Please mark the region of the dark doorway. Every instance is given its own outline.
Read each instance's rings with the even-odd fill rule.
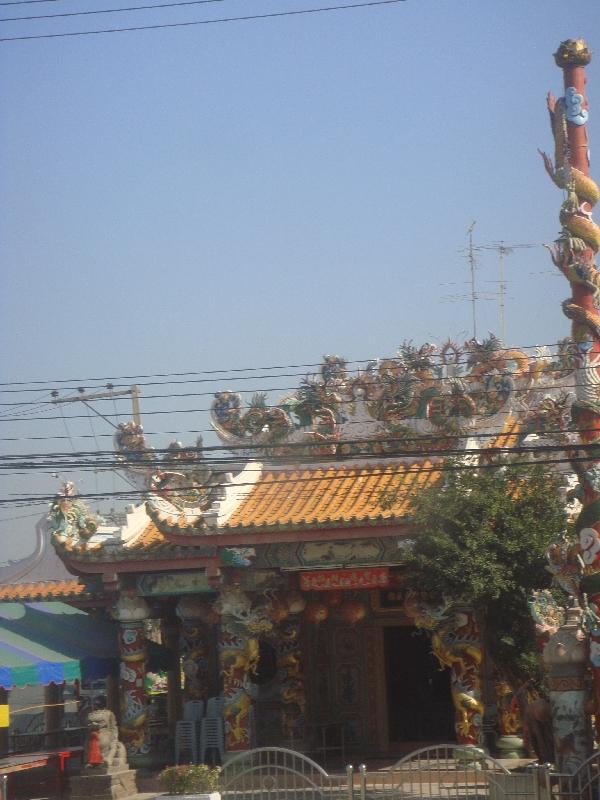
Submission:
[[[450,687],[450,674],[448,669],[440,669],[439,664],[431,652],[430,637],[412,627],[385,627],[384,632],[384,653],[386,672],[388,727],[390,742],[434,742],[453,741],[455,737],[453,723],[454,715]]]

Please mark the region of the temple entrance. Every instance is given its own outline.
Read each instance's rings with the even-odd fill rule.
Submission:
[[[386,683],[389,744],[402,743],[441,742],[454,741],[454,714],[450,686],[450,670],[441,668],[431,652],[431,643],[428,635],[408,626],[384,627],[384,655]]]

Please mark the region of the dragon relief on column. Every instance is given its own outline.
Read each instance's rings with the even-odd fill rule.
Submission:
[[[273,626],[266,603],[256,602],[238,586],[224,586],[214,606],[220,618],[219,657],[223,682],[224,707],[223,712],[227,750],[232,751],[248,749],[251,741],[250,716],[252,701],[249,684],[250,674],[257,668],[259,656],[259,636],[271,632]]]
[[[592,210],[600,198],[600,187],[591,177],[571,163],[574,159],[570,151],[569,124],[578,128],[586,125],[588,118],[587,99],[572,86],[566,88],[564,97],[557,99],[549,92],[547,102],[555,146],[554,159],[540,151],[547,171],[554,183],[566,193],[560,212],[561,233],[550,250],[553,262],[570,282],[574,295],[563,303],[563,311],[572,322],[572,352],[574,361],[575,399],[571,407],[571,429],[578,433],[567,450],[579,483],[574,495],[583,503],[575,525],[580,540],[575,546],[564,547],[565,559],[557,558],[557,551],[549,554],[550,568],[559,584],[567,582],[570,592],[578,594],[582,591],[597,593],[600,586],[591,576],[600,572],[600,277],[594,258],[600,247],[600,228],[592,219]],[[562,44],[555,56],[557,65],[563,67],[570,64],[583,65],[589,63],[591,55],[581,40],[568,40]],[[585,451],[576,449],[575,438],[586,447]],[[588,152],[584,156],[589,165]]]
[[[459,602],[446,600],[436,605],[421,593],[410,589],[406,596],[404,610],[418,628],[428,631],[431,638],[432,652],[442,667],[448,667],[451,671],[451,690],[455,713],[455,726],[459,744],[481,745],[483,741],[483,713],[481,665],[483,653],[479,630],[473,609]]]

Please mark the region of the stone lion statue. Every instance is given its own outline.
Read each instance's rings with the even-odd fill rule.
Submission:
[[[105,708],[96,708],[88,714],[88,725],[90,729],[88,742],[86,763],[88,767],[103,766],[107,768],[127,767],[127,759],[125,747],[119,740],[117,723],[113,712]]]

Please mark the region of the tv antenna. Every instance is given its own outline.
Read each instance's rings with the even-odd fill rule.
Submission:
[[[473,231],[476,221],[472,221],[466,232],[468,239],[468,247],[458,251],[465,255],[469,264],[470,278],[466,283],[470,288],[470,291],[465,294],[447,295],[441,298],[442,300],[455,301],[471,301],[472,319],[473,338],[477,339],[477,322],[476,311],[477,301],[483,299],[487,300],[496,299],[497,294],[488,292],[478,292],[476,286],[476,274],[477,265],[476,252],[478,248],[473,245]],[[441,285],[457,285],[452,283]]]
[[[508,245],[503,241],[499,241],[477,246],[473,248],[476,252],[485,251],[494,251],[498,253],[499,257],[499,280],[493,282],[498,284],[498,291],[496,295],[498,299],[499,307],[500,337],[502,342],[506,342],[506,324],[505,320],[506,292],[507,282],[505,276],[505,258],[518,250],[529,249],[542,246],[536,243],[512,244]]]

